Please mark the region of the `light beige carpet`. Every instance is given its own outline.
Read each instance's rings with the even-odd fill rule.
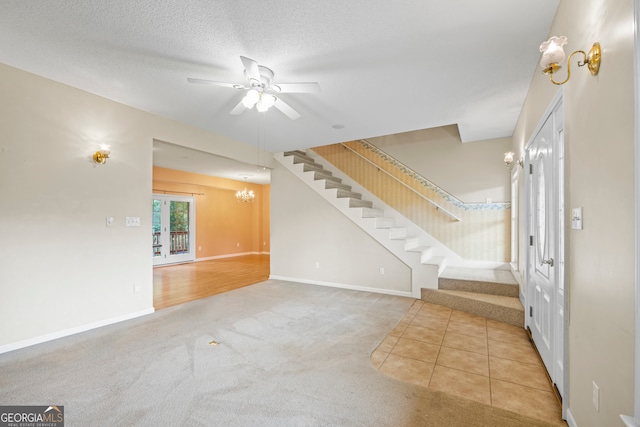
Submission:
[[[36,346],[0,355],[0,403],[4,405],[65,405],[66,426],[455,426],[543,426],[547,424],[514,413],[458,398],[392,379],[377,372],[368,360],[372,351],[407,311],[413,299],[277,281],[262,283],[160,311],[152,315]]]

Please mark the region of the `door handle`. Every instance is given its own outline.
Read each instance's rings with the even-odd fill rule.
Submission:
[[[541,265],[547,264],[551,267],[555,266],[554,265],[554,259],[552,258],[544,260],[546,259],[544,259],[542,260]]]

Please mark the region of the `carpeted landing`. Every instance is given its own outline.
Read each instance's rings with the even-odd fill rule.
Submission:
[[[391,378],[377,371],[370,362],[370,355],[412,306],[414,299],[270,280],[265,282],[163,310],[155,314],[9,353],[0,355],[0,402],[4,405],[65,405],[66,426],[448,426],[546,426],[550,424],[512,412]]]

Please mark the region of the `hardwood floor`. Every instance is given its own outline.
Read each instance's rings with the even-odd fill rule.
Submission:
[[[153,276],[154,286],[154,306],[156,310],[188,302],[264,281],[268,279],[270,270],[270,255],[249,255],[236,257],[158,267],[154,268]]]

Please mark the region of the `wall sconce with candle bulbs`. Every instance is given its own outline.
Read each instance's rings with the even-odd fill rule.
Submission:
[[[93,154],[93,159],[96,164],[105,164],[107,159],[108,159],[111,152],[110,151],[110,146],[106,144],[100,144],[100,149]]]
[[[504,162],[507,167],[510,167],[514,160],[514,157],[515,153],[513,152],[507,152],[505,153],[504,154]],[[520,159],[516,161],[516,164],[520,166],[521,167],[523,167],[523,161],[524,160]]]
[[[571,73],[571,59],[576,54],[582,54],[584,58],[582,62],[578,61],[577,64],[580,67],[587,65],[592,76],[598,75],[601,61],[601,48],[598,42],[594,43],[588,54],[581,50],[575,51],[569,55],[567,63],[567,76],[564,81],[558,82],[553,79],[553,74],[562,68],[560,64],[565,60],[566,55],[564,51],[563,46],[567,44],[567,37],[563,36],[554,36],[540,45],[540,51],[542,54],[540,65],[543,69],[543,73],[549,75],[550,81],[556,85],[561,85],[565,83],[570,79]]]

